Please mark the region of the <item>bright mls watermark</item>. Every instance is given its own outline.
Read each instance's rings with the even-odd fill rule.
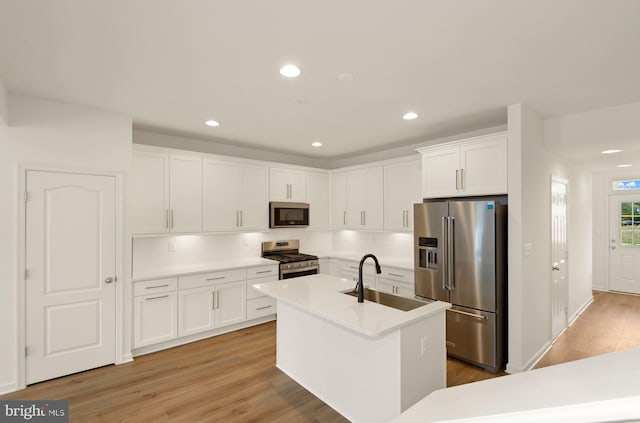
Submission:
[[[0,400],[0,423],[21,423],[25,422],[44,423],[68,423],[69,419],[69,405],[67,400],[8,400],[4,401]]]

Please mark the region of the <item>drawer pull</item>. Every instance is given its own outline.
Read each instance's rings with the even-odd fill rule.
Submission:
[[[256,274],[261,274],[270,273],[274,270],[266,270],[262,271],[257,271]]]
[[[397,274],[393,273],[387,273],[391,276],[400,277],[404,277],[404,275]]]
[[[162,295],[164,296],[151,297],[145,298],[145,301],[150,300],[160,299],[164,298],[168,298],[170,296],[168,295]]]
[[[227,277],[225,276],[220,276],[218,277],[206,278],[207,281],[220,280],[224,279]]]
[[[264,306],[256,308],[256,310],[262,310],[267,309],[272,307],[272,305],[266,305],[268,306]]]
[[[144,288],[146,289],[153,289],[166,287],[170,286],[168,284],[164,284],[162,285],[148,286]]]
[[[454,309],[448,309],[448,311],[460,314],[467,316],[472,317],[479,319],[486,320],[487,318],[487,316],[483,315],[479,315],[471,313],[458,310]]]
[[[359,269],[359,267],[355,266],[348,266],[352,269]]]

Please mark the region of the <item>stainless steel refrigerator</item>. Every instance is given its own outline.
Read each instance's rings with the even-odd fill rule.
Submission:
[[[507,219],[506,197],[497,198],[425,202],[414,205],[415,294],[421,297],[449,302],[453,305],[447,312],[446,324],[447,354],[484,368],[494,373],[504,368],[506,357],[506,333]]]

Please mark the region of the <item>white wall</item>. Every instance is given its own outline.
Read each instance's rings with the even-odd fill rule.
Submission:
[[[0,393],[15,389],[17,381],[17,332],[16,298],[18,275],[17,263],[18,227],[18,204],[19,165],[33,165],[75,169],[79,170],[119,172],[123,177],[124,188],[123,211],[124,238],[123,255],[119,258],[123,264],[125,273],[120,280],[125,284],[125,292],[130,291],[131,249],[128,240],[130,236],[130,173],[132,149],[131,132],[131,119],[127,116],[76,106],[9,94],[8,105],[11,116],[10,127],[0,126],[0,200],[2,204],[0,211],[0,237],[3,241],[0,245],[0,332],[4,336],[0,346]],[[125,321],[130,321],[130,299],[126,299]],[[130,349],[130,333],[125,333],[123,349]]]
[[[299,229],[276,229],[271,231],[261,232],[206,234],[182,235],[134,238],[133,243],[133,276],[137,277],[151,270],[155,272],[173,271],[177,268],[203,265],[220,262],[257,258],[261,256],[261,242],[266,241],[296,239],[300,240],[300,252],[311,254],[331,250],[332,242],[332,235],[330,231]],[[173,244],[175,251],[169,252],[169,243]]]
[[[360,257],[368,253],[375,254],[380,261],[381,267],[386,264],[393,265],[393,262],[399,261],[405,263],[413,263],[413,233],[393,232],[363,232],[351,230],[338,230],[333,233],[333,251],[352,253],[355,257]]]
[[[3,80],[0,76],[0,126],[4,126],[8,125],[9,120],[8,113],[8,109],[7,100],[8,94]]]
[[[509,327],[508,334],[509,354],[507,370],[512,373],[530,368],[551,343],[551,298],[550,281],[551,255],[550,188],[552,175],[569,180],[568,227],[569,268],[568,273],[568,315],[573,316],[591,299],[591,185],[590,173],[549,151],[545,144],[545,122],[533,111],[522,104],[508,106],[509,157]]]

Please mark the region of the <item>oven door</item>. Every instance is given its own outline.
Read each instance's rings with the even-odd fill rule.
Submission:
[[[281,270],[280,279],[287,279],[304,276],[318,274],[318,266],[314,266],[301,269],[295,269]]]

